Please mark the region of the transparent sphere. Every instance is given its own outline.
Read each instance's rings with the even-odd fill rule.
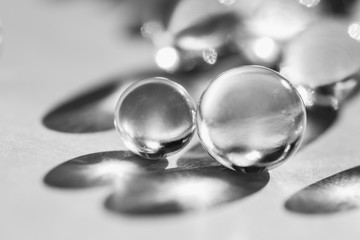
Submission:
[[[291,41],[298,34],[304,30],[311,24],[320,18],[320,13],[318,8],[307,8],[299,4],[298,1],[278,0],[267,1],[265,0],[261,0],[258,4],[257,8],[253,8],[248,12],[249,16],[245,20],[245,27],[251,35],[261,37],[268,37],[276,41],[283,42]]]
[[[156,48],[155,59],[157,66],[161,69],[171,73],[182,71],[189,71],[205,65],[212,65],[216,63],[217,59],[229,53],[229,48],[231,45],[231,37],[240,23],[239,16],[227,5],[232,3],[225,2],[202,0],[182,0],[177,2],[167,14],[162,25],[151,23],[144,24],[142,30],[144,36],[150,38]]]
[[[356,30],[356,25],[351,24],[347,21],[341,20],[327,19],[318,22],[314,24],[291,41],[286,48],[283,55],[283,59],[280,68],[280,72],[295,85],[299,87],[298,91],[300,92],[307,107],[311,107],[315,105],[331,107],[338,109],[339,107],[347,97],[354,93],[358,84],[358,77],[360,66],[360,45],[357,39],[357,35],[360,30]]]
[[[201,97],[198,107],[197,116],[197,131],[204,147],[210,155],[223,165],[233,170],[248,172],[261,172],[272,168],[280,164],[298,149],[303,136],[306,124],[306,113],[304,104],[295,88],[283,77],[276,72],[267,68],[258,66],[245,66],[232,69],[225,72],[212,81]]]
[[[174,44],[185,51],[196,52],[211,48],[217,50],[224,48],[228,41],[228,38],[239,24],[239,18],[232,8],[226,6],[218,1],[198,0],[183,0],[178,2],[178,3],[174,9],[167,26],[167,31],[173,35]]]
[[[135,153],[146,158],[153,159],[157,159],[165,157],[176,152],[185,146],[191,139],[193,135],[195,127],[195,104],[189,95],[183,87],[176,83],[164,78],[150,78],[136,83],[130,86],[121,96],[117,104],[115,112],[115,126],[118,131],[125,146]]]
[[[323,20],[313,25],[297,37],[290,43],[284,52],[284,58],[281,67],[281,73],[296,85],[305,85],[314,88],[322,87],[327,85],[336,83],[358,72],[360,68],[360,43],[354,39],[348,31],[349,24],[347,21],[333,20]]]

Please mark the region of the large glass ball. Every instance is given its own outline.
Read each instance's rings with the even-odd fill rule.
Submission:
[[[283,162],[293,153],[297,150],[303,137],[306,124],[306,113],[304,104],[299,94],[290,82],[273,70],[258,66],[245,66],[228,70],[213,80],[201,97],[197,112],[197,131],[203,145],[211,156],[223,165],[233,170],[248,172],[259,172],[273,168]]]

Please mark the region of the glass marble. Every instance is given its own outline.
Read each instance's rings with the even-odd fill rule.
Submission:
[[[246,59],[252,64],[265,66],[271,68],[277,68],[281,60],[283,50],[289,42],[293,40],[297,35],[303,31],[310,25],[319,18],[319,9],[309,9],[301,5],[297,1],[279,0],[274,0],[270,1],[262,0],[257,0],[251,3],[250,9],[247,6],[249,1],[241,1],[236,5],[236,10],[242,17],[242,24],[238,25],[236,33],[233,38],[235,50],[241,52]]]
[[[218,50],[222,48],[226,45],[228,39],[231,34],[239,24],[239,19],[235,12],[230,8],[217,1],[199,0],[181,0],[174,10],[168,24],[167,31],[173,35],[174,44],[184,50],[193,51],[198,51],[200,52],[205,49],[212,48]]]
[[[289,81],[273,70],[263,67],[253,65],[234,68],[223,73],[213,80],[203,94],[198,105],[196,122],[198,134],[204,147],[213,158],[229,169],[245,172],[260,172],[271,169],[282,163],[297,150],[302,140],[306,124],[306,113],[304,104],[300,96],[294,87]]]
[[[278,0],[274,0],[270,1],[262,0],[256,9],[253,10],[245,21],[244,25],[249,34],[255,37],[268,37],[279,42],[287,42],[293,39],[298,34],[304,30],[315,21],[320,18],[320,10],[317,8],[307,8],[299,4],[298,1]]]
[[[156,64],[159,68],[171,73],[182,71],[189,71],[197,67],[216,64],[217,58],[229,53],[230,40],[233,33],[240,22],[240,20],[236,13],[229,7],[217,1],[199,0],[183,0],[178,2],[169,15],[165,23],[159,28],[159,24],[149,23],[144,24],[142,31],[143,35],[151,40],[156,50],[155,55]]]
[[[355,30],[348,21],[340,20],[322,20],[313,25],[290,42],[283,55],[283,61],[280,67],[280,73],[298,87],[307,107],[315,105],[328,106],[337,109],[346,98],[353,93],[357,85],[357,81],[360,69],[360,45],[356,38]],[[352,31],[349,32],[349,26]]]
[[[195,117],[196,107],[191,97],[182,86],[165,78],[160,78],[156,77],[140,81],[135,83],[125,90],[120,97],[115,110],[115,126],[119,133],[124,145],[134,153],[149,159],[160,159],[177,152],[185,146],[191,139],[194,133],[195,125]]]

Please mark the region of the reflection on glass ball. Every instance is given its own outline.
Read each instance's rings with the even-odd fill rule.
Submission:
[[[183,87],[176,83],[164,78],[150,78],[136,83],[130,86],[121,96],[117,104],[115,112],[115,125],[125,146],[135,153],[146,158],[153,159],[163,158],[176,152],[183,148],[191,139],[193,135],[195,127],[195,104],[189,95]]]
[[[306,113],[304,104],[297,91],[286,79],[276,72],[267,68],[258,66],[245,66],[229,70],[219,76],[210,84],[201,97],[197,112],[197,131],[204,147],[212,157],[225,166],[233,170],[248,172],[259,172],[273,168],[283,162],[298,149],[303,136],[306,124]]]

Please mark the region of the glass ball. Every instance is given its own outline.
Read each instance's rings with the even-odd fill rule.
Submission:
[[[157,159],[166,157],[182,149],[191,139],[193,135],[195,127],[195,117],[196,107],[191,97],[181,85],[164,78],[160,78],[156,77],[137,82],[132,85],[123,92],[117,104],[115,112],[115,126],[119,133],[124,145],[134,153],[149,159]]]
[[[291,42],[286,49],[281,67],[281,73],[296,85],[305,85],[314,88],[322,87],[336,83],[348,77],[357,73],[360,67],[360,44],[348,34],[348,28],[349,24],[345,21],[333,20],[325,20],[314,24]]]
[[[325,19],[314,24],[291,41],[285,49],[280,69],[281,74],[291,81],[298,89],[307,107],[318,106],[332,107],[336,109],[351,95],[356,91],[358,83],[357,77],[360,67],[360,45],[356,38],[357,33],[355,25],[351,24],[347,21],[343,20]]]
[[[156,63],[159,68],[167,72],[172,73],[182,71],[189,71],[205,65],[214,65],[219,58],[229,53],[229,48],[232,44],[230,40],[240,23],[240,19],[236,13],[225,3],[217,1],[199,0],[183,0],[178,2],[167,12],[167,16],[160,21],[152,21],[144,23],[142,30],[143,35],[151,40],[156,50],[154,57]]]
[[[197,131],[203,145],[210,155],[224,166],[233,170],[245,172],[261,172],[275,167],[282,163],[293,153],[297,150],[303,137],[306,124],[306,112],[304,104],[300,96],[292,84],[278,73],[268,68],[257,66],[243,66],[226,71],[212,81],[201,97],[197,111]]]

